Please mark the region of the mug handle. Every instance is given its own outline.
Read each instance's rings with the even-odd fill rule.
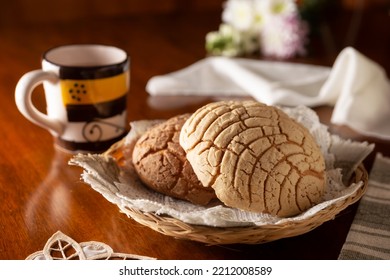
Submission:
[[[34,88],[45,81],[48,81],[52,83],[56,83],[59,79],[55,73],[41,70],[34,70],[23,75],[18,82],[15,91],[15,100],[17,107],[22,114],[29,120],[37,125],[50,130],[53,133],[57,135],[61,135],[64,129],[64,125],[58,120],[51,118],[45,114],[39,111],[33,104],[31,98]]]

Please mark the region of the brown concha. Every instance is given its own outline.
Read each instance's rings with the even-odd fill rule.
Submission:
[[[151,128],[141,136],[135,144],[132,156],[133,162],[136,172],[145,185],[154,190],[169,196],[189,201],[196,204],[207,205],[212,199],[216,198],[214,190],[209,187],[205,187],[200,183],[187,159],[184,151],[179,143],[179,136],[182,126],[189,116],[189,114],[176,116]]]
[[[217,197],[228,206],[249,211],[267,213],[283,217],[293,216],[306,210],[321,201],[325,187],[325,166],[323,156],[320,149],[307,129],[277,108],[253,101],[223,101],[208,104],[198,110],[185,122],[180,135],[180,144],[184,149],[196,175],[203,185],[211,187],[215,190]]]

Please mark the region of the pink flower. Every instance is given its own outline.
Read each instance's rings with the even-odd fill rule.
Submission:
[[[298,14],[291,14],[286,16],[271,17],[264,25],[262,31],[260,34],[260,45],[261,51],[265,56],[269,56],[281,59],[285,59],[290,58],[298,54],[303,56],[306,52],[305,46],[307,42],[308,28],[306,22],[301,21]]]

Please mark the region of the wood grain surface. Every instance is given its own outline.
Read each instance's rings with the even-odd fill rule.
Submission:
[[[127,51],[131,58],[131,86],[128,102],[128,120],[168,118],[178,114],[192,112],[200,106],[215,99],[214,97],[149,97],[144,87],[151,77],[181,69],[205,57],[204,42],[206,33],[217,29],[221,19],[221,8],[173,10],[162,7],[163,13],[143,13],[127,15],[94,17],[76,17],[71,20],[63,20],[55,22],[18,22],[16,12],[8,22],[2,22],[0,26],[0,231],[0,259],[24,259],[30,254],[43,248],[47,239],[59,230],[79,242],[94,240],[106,243],[117,252],[136,254],[162,259],[336,259],[347,234],[357,205],[347,208],[333,220],[306,234],[261,245],[247,245],[207,246],[196,242],[174,239],[156,232],[128,218],[102,196],[80,180],[81,169],[67,164],[71,155],[54,148],[52,136],[45,130],[32,124],[20,114],[15,105],[14,92],[18,80],[25,72],[40,68],[40,58],[43,51],[54,46],[73,43],[98,43],[118,46]],[[364,13],[356,39],[352,42],[354,47],[390,71],[389,44],[389,18],[387,9],[374,9]],[[331,31],[332,40],[329,44],[327,36],[318,35],[311,40],[308,55],[290,61],[331,66],[337,54],[345,45],[345,39],[352,14],[349,10],[344,17],[331,17],[322,27]],[[330,126],[332,132],[351,139],[368,140],[377,144],[376,150],[390,156],[390,143],[376,139],[367,139],[345,127],[330,125],[329,120],[333,108],[324,106],[315,108],[324,123]],[[42,87],[38,87],[33,93],[33,101],[40,110],[46,110]],[[368,170],[372,161],[370,156],[365,163]]]

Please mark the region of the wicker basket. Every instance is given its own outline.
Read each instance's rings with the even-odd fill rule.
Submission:
[[[246,244],[258,244],[273,241],[284,238],[300,235],[310,231],[327,221],[334,219],[336,215],[346,208],[360,199],[365,192],[368,184],[368,175],[366,170],[362,164],[356,170],[350,182],[352,183],[362,181],[363,183],[359,190],[352,195],[320,211],[313,216],[303,220],[285,222],[276,224],[261,226],[233,227],[214,227],[188,224],[175,218],[169,216],[157,215],[153,213],[146,213],[136,209],[119,205],[118,206],[122,212],[139,223],[165,235],[171,236],[175,238],[191,240],[201,242],[210,245],[239,243]],[[121,150],[123,142],[121,141],[112,146],[104,155],[111,156],[115,158],[119,166],[124,159],[123,151]]]

